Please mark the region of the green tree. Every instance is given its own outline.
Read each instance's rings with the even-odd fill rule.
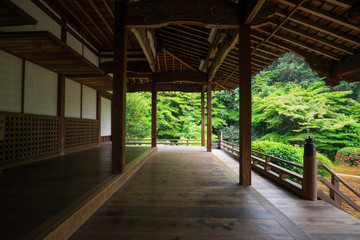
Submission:
[[[142,93],[127,93],[126,100],[126,138],[149,138],[151,135],[151,110],[150,97],[151,97],[149,93]]]

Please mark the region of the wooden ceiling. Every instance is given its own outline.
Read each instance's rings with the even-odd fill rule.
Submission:
[[[291,51],[304,58],[309,65],[322,76],[329,85],[337,85],[342,79],[351,82],[360,80],[360,0],[258,0],[249,2],[244,21],[251,24],[251,42],[252,52],[251,69],[253,76],[265,68],[285,53]],[[144,62],[128,61],[128,71],[129,83],[134,91],[144,89],[148,89],[154,72],[173,72],[178,73],[183,71],[202,72],[207,74],[209,81],[214,82],[213,89],[218,90],[224,89],[233,90],[238,86],[239,79],[238,66],[238,30],[230,28],[209,28],[184,22],[180,24],[163,26],[155,29],[149,33],[149,29],[133,29],[128,32],[128,51],[143,51],[149,63],[149,67],[144,67]],[[43,0],[47,7],[58,14],[65,22],[85,38],[99,53],[100,58],[102,52],[113,51],[114,23],[114,0]],[[182,81],[175,83],[170,80],[169,89],[195,91],[199,90],[199,83],[193,83]],[[89,82],[104,81],[92,73],[93,69],[86,74],[77,75],[78,79],[86,82],[86,75]],[[151,32],[156,43],[156,57],[151,58],[151,50],[148,46],[148,36]],[[106,72],[111,72],[113,62],[109,61],[100,66]],[[143,3],[166,4],[164,0],[144,0]],[[44,5],[38,0],[30,0],[35,4],[44,9]],[[21,56],[28,54],[17,51],[16,55]],[[211,0],[210,3],[221,3],[221,0]],[[47,66],[59,72],[56,66]],[[107,78],[104,85],[111,84]],[[137,1],[133,4],[141,4],[142,1]],[[79,62],[79,69],[84,63]],[[246,2],[240,1],[241,5]],[[50,41],[49,47],[53,46]]]
[[[9,26],[28,25],[32,25],[37,23],[37,21],[32,17],[16,5],[10,1],[6,1],[2,0],[4,1],[0,1],[0,27]]]

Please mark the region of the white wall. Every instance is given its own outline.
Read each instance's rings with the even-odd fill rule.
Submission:
[[[82,118],[87,119],[96,119],[97,115],[97,95],[96,90],[93,89],[84,85],[83,85],[82,104]]]
[[[57,115],[58,85],[58,78],[57,74],[39,66],[32,63],[26,61],[25,68],[25,92],[24,109],[24,113],[47,115],[55,116]]]
[[[106,136],[111,135],[111,101],[107,99],[102,97],[101,100],[101,136]]]
[[[16,5],[26,12],[31,16],[39,22],[35,25],[14,26],[8,27],[2,27],[1,26],[0,31],[8,32],[23,31],[49,31],[56,36],[56,37],[61,38],[61,27],[45,13],[29,0],[12,0]]]
[[[82,55],[82,43],[70,34],[67,34],[67,44],[81,55]],[[91,51],[85,46],[84,47],[84,57],[96,66],[98,67],[99,65],[99,58]],[[80,37],[80,34],[79,35]]]
[[[21,102],[22,80],[22,59],[16,57],[0,50],[0,111],[15,112],[21,112]]]
[[[80,113],[81,109],[80,104],[81,106],[81,84],[66,78],[65,87],[65,117],[80,118]]]

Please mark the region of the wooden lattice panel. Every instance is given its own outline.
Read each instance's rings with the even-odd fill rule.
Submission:
[[[24,159],[41,155],[58,152],[59,150],[59,117],[52,117],[36,115],[22,114],[2,114],[4,121],[4,136],[3,140],[0,140],[0,161],[6,161],[11,160]]]
[[[98,120],[90,120],[80,119],[66,118],[65,121],[65,149],[69,149],[71,148],[83,146],[91,144],[98,144],[99,124]]]

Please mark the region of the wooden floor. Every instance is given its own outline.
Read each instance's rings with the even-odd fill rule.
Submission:
[[[192,148],[160,148],[155,155],[131,181],[118,191],[73,235],[71,239],[166,239],[170,240],[191,239],[337,239],[359,239],[360,233],[360,222],[351,216],[336,209],[321,201],[313,202],[302,200],[286,192],[257,174],[253,174],[253,181],[254,187],[242,187],[238,185],[236,167],[237,163],[224,153],[215,151],[215,155]]]
[[[106,144],[99,148],[99,147],[79,152],[56,157],[26,165],[0,170],[0,239],[18,239],[23,236],[79,198],[92,189],[111,175],[111,144]],[[129,147],[126,152],[127,162],[129,164],[140,155],[149,150],[149,147]]]

